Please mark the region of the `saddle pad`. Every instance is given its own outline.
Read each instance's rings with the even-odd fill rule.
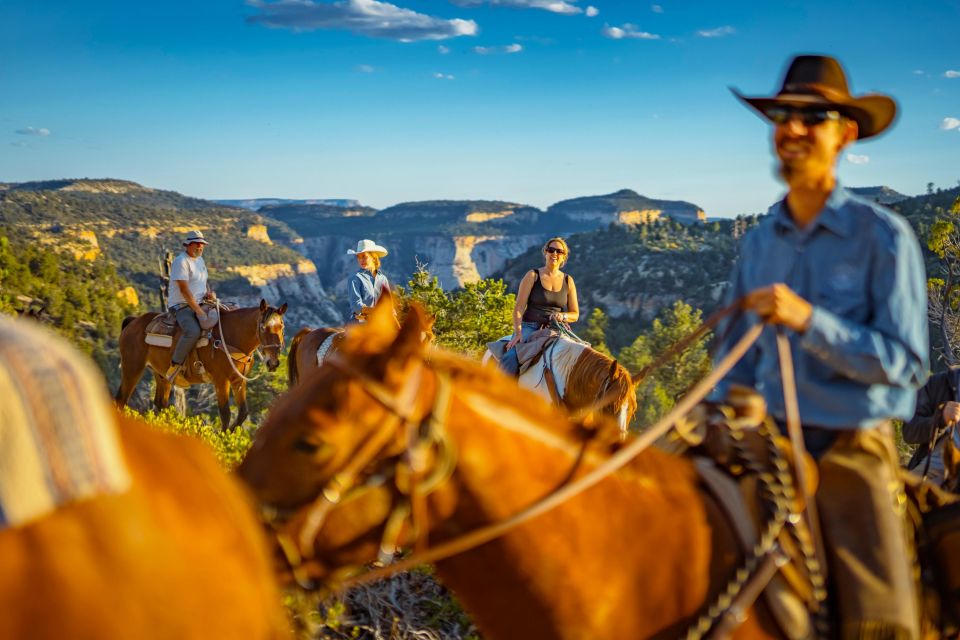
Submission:
[[[335,337],[341,335],[340,331],[335,333],[331,333],[321,344],[317,352],[317,362],[318,366],[322,365],[326,355],[329,351],[333,343]]]
[[[62,339],[36,325],[0,318],[0,443],[0,528],[26,524],[51,512],[62,505],[102,494],[121,493],[128,489],[131,481],[119,441],[116,420],[102,376],[93,364]]]
[[[173,336],[171,335],[151,333],[147,333],[145,337],[145,343],[149,345],[166,348],[169,348],[173,346]],[[209,339],[205,336],[201,336],[196,345],[195,348],[200,348],[207,345],[209,343]]]

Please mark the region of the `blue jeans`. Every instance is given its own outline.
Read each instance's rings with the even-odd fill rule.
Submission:
[[[516,345],[505,352],[499,363],[501,369],[505,372],[513,376],[518,376],[520,365],[518,359]],[[521,325],[521,341],[525,341],[530,335],[539,329],[541,325],[537,323],[523,322]]]

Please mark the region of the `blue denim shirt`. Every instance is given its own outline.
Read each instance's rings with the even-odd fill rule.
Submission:
[[[349,281],[348,292],[349,302],[352,314],[359,314],[364,306],[373,307],[376,303],[384,289],[390,290],[389,283],[385,275],[380,272],[374,277],[370,272],[361,269],[354,274]]]
[[[805,426],[844,429],[871,427],[888,418],[911,418],[918,389],[928,372],[928,345],[926,277],[918,242],[905,220],[881,206],[854,195],[837,185],[817,219],[802,230],[793,223],[783,200],[773,206],[767,216],[743,238],[739,260],[732,273],[727,303],[757,288],[782,281],[814,306],[808,330],[802,336],[787,329],[796,375],[801,420]],[[715,395],[722,397],[731,382],[753,387],[764,396],[770,413],[779,420],[786,420],[774,328],[770,326],[719,386]],[[720,336],[729,330],[717,353],[718,361],[758,318],[754,313],[746,313],[717,329]]]

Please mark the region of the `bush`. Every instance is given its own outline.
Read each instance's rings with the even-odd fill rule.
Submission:
[[[125,414],[143,421],[152,427],[162,431],[194,437],[208,444],[219,461],[227,470],[231,470],[239,464],[252,444],[252,433],[241,428],[230,431],[220,431],[208,415],[184,416],[180,414],[171,406],[159,412],[151,411],[141,414],[124,407]]]

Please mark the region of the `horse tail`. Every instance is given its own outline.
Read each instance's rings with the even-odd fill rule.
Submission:
[[[294,337],[289,348],[287,361],[288,369],[288,387],[291,388],[297,384],[299,377],[297,362],[297,356],[301,339],[312,331],[309,327],[305,327],[298,332]]]
[[[121,326],[121,331],[126,328],[129,324],[135,320],[138,316],[128,316],[123,319]]]

